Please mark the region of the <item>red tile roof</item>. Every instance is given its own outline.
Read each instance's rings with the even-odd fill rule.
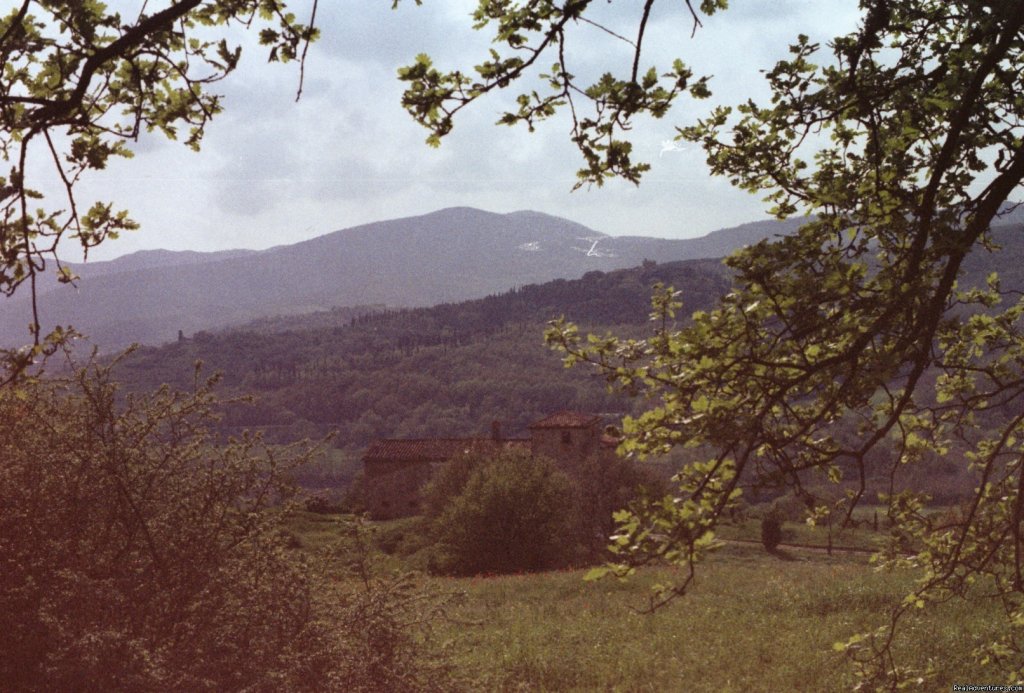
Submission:
[[[490,438],[462,438],[456,439],[432,438],[430,439],[380,439],[373,442],[363,457],[364,461],[406,461],[443,462],[459,454],[473,450],[481,450],[487,452],[496,452],[500,449],[517,448],[530,448],[530,439],[506,439],[496,442]]]
[[[558,428],[589,428],[601,422],[600,416],[578,412],[566,411],[562,411],[553,414],[530,425],[529,429]]]

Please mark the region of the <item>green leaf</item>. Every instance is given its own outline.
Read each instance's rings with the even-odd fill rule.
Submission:
[[[599,566],[591,569],[586,573],[583,579],[589,582],[601,579],[613,572],[613,568],[608,566]]]

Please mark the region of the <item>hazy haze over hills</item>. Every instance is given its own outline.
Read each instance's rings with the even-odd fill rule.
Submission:
[[[134,341],[152,344],[174,339],[180,329],[187,333],[233,325],[268,316],[303,313],[335,307],[377,304],[412,307],[477,298],[521,285],[640,265],[644,259],[665,261],[720,257],[743,245],[795,230],[801,221],[759,222],[713,233],[701,238],[673,240],[637,236],[612,237],[565,219],[533,211],[498,214],[457,206],[421,216],[378,222],[341,230],[305,242],[258,251],[223,251],[216,253],[145,251],[106,262],[73,266],[81,278],[74,287],[44,283],[39,304],[44,326],[72,324],[103,349],[115,349]],[[26,342],[29,309],[26,292],[0,306],[0,343],[14,345]]]

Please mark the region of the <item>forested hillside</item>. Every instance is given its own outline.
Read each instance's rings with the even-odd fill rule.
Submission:
[[[231,407],[223,422],[225,432],[237,432],[247,427],[262,430],[271,440],[286,441],[338,431],[337,446],[357,451],[375,437],[470,435],[485,433],[493,419],[503,421],[507,435],[521,432],[528,423],[563,407],[618,415],[645,404],[607,391],[604,382],[585,369],[564,369],[558,356],[542,344],[546,321],[563,316],[592,331],[637,332],[647,320],[652,285],[659,281],[679,288],[685,306],[679,318],[709,307],[730,288],[726,269],[717,259],[656,264],[650,261],[639,267],[609,272],[593,271],[578,279],[527,285],[482,299],[418,309],[386,310],[381,306],[367,306],[261,319],[241,327],[215,332],[202,331],[161,347],[143,347],[118,367],[119,376],[131,390],[147,390],[166,382],[180,389],[191,386],[194,362],[201,359],[207,372],[221,371],[227,391],[258,396],[256,404]],[[992,270],[1001,273],[1004,290],[1024,285],[1021,273],[1021,227],[1015,224],[996,229],[992,238],[1003,249],[998,253],[977,252],[968,258],[960,286],[981,286]]]
[[[225,388],[234,393],[257,393],[259,400],[254,406],[234,406],[222,422],[228,433],[247,427],[263,429],[270,439],[284,441],[338,430],[337,446],[358,449],[375,437],[483,434],[493,420],[503,420],[506,433],[513,434],[547,413],[564,408],[622,414],[634,404],[622,396],[609,394],[604,384],[582,369],[564,369],[558,356],[542,344],[545,322],[563,315],[589,329],[613,328],[619,332],[640,327],[647,319],[652,285],[659,281],[680,289],[687,312],[707,308],[729,288],[726,270],[718,261],[691,261],[645,266],[606,273],[594,271],[581,278],[526,286],[475,301],[352,317],[338,310],[260,323],[217,333],[202,332],[163,347],[143,347],[118,366],[119,377],[131,389],[144,390],[166,382],[181,389],[191,385],[194,361],[203,360],[206,370],[223,372]]]

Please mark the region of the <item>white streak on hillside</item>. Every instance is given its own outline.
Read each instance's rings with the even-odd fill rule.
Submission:
[[[579,240],[590,242],[591,244],[590,248],[573,247],[573,249],[584,253],[588,257],[612,258],[616,257],[615,253],[609,250],[599,250],[597,247],[600,242],[605,237],[583,237],[578,239]]]

